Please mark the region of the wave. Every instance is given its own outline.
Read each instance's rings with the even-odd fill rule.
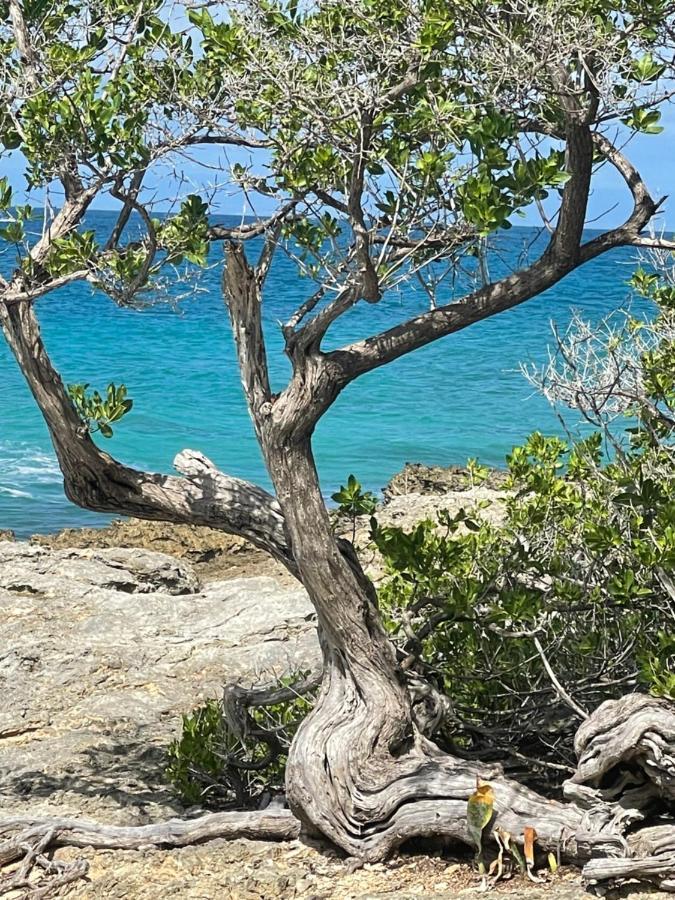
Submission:
[[[8,487],[0,484],[0,493],[5,494],[9,496],[17,498],[34,499],[32,494],[18,489]]]
[[[42,448],[22,442],[0,441],[0,477],[2,481],[0,488],[3,492],[15,496],[22,495],[10,492],[20,490],[27,485],[58,483],[63,479],[55,455]],[[24,492],[23,496],[32,496]]]

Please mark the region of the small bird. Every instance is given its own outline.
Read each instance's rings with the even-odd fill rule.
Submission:
[[[482,832],[492,818],[494,801],[494,791],[491,785],[478,776],[476,780],[476,790],[469,798],[467,804],[467,828],[471,839],[476,849],[476,857],[479,873],[485,876],[485,867],[482,855]]]

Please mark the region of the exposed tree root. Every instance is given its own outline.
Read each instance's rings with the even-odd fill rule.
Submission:
[[[22,834],[0,843],[0,865],[5,865],[25,855],[21,842],[40,839],[46,835],[51,835],[48,843],[52,845],[114,849],[137,849],[151,846],[178,847],[218,838],[247,838],[265,840],[290,840],[299,836],[300,824],[289,810],[272,807],[261,811],[213,813],[189,820],[170,820],[164,823],[139,826],[125,826],[103,825],[84,820],[57,817],[47,818],[20,816],[0,819],[0,836],[18,828],[26,829]]]
[[[47,858],[45,854],[48,849],[60,846],[89,847],[101,849],[137,849],[155,846],[179,847],[219,838],[233,839],[242,837],[265,840],[291,840],[299,835],[300,823],[288,810],[274,807],[259,812],[227,812],[210,814],[191,820],[171,820],[165,823],[141,826],[109,826],[83,820],[57,817],[49,818],[22,816],[3,818],[0,822],[0,835],[18,832],[0,842],[0,869],[9,867],[9,871],[0,877],[0,895],[23,889],[26,897],[39,898],[50,896],[60,887],[86,875],[89,864],[83,859],[68,863]],[[43,871],[38,878],[34,877],[36,867]]]
[[[76,860],[70,863],[49,859],[45,854],[48,849],[60,846],[89,847],[104,849],[136,849],[154,846],[178,847],[218,838],[232,839],[242,837],[255,839],[290,840],[299,836],[300,823],[288,810],[273,807],[257,812],[227,812],[210,814],[191,820],[171,820],[165,823],[141,826],[109,826],[83,820],[57,817],[45,818],[26,816],[9,817],[0,820],[0,836],[15,832],[0,843],[0,870],[9,866],[9,871],[0,876],[0,895],[23,889],[25,897],[40,898],[53,895],[57,889],[86,875],[89,864],[84,860]],[[35,868],[43,870],[39,877],[35,877]]]
[[[20,859],[19,865],[0,877],[0,895],[21,891],[23,896],[34,898],[44,898],[54,894],[60,887],[73,882],[84,876],[88,870],[88,863],[84,860],[76,860],[69,863],[49,859],[44,853],[54,842],[58,830],[52,827],[37,829],[33,828],[23,831],[0,846],[4,858],[13,861]],[[40,871],[36,878],[36,869]]]
[[[606,775],[617,765],[636,764],[658,788],[662,795],[675,802],[675,709],[664,701],[638,694],[630,694],[618,700],[605,702],[580,726],[575,739],[575,749],[578,759],[577,770],[570,782],[598,786]]]
[[[579,769],[565,787],[566,803],[549,800],[502,775],[500,771],[447,757],[419,734],[397,754],[376,744],[394,715],[381,704],[364,704],[362,692],[355,691],[349,673],[336,667],[314,714],[302,725],[302,740],[295,743],[289,763],[295,784],[291,802],[303,818],[354,856],[374,861],[392,853],[404,841],[420,837],[437,836],[472,844],[466,821],[467,801],[475,788],[477,775],[489,780],[494,790],[494,815],[484,835],[484,847],[489,853],[497,827],[521,845],[526,826],[535,830],[537,850],[557,854],[566,862],[585,866],[582,877],[589,884],[638,878],[668,890],[675,885],[675,805],[672,787],[675,770],[675,714],[670,704],[637,694],[601,705],[580,729],[577,746],[580,756]],[[322,702],[330,709],[338,696],[341,713],[332,708],[330,730],[322,720]]]
[[[338,779],[327,764],[339,744],[341,730],[334,722],[329,736],[302,741],[309,773],[317,774],[315,752],[322,757],[324,798],[309,809],[313,817],[319,809],[330,812],[321,829],[325,836],[338,836],[336,843],[360,859],[381,859],[409,838],[439,836],[471,844],[466,821],[467,804],[478,774],[490,780],[495,797],[493,818],[484,835],[484,848],[490,853],[497,827],[521,844],[525,827],[535,828],[537,850],[555,853],[567,862],[584,865],[582,876],[589,885],[639,879],[669,890],[675,889],[675,811],[672,792],[675,769],[675,712],[669,704],[640,695],[633,695],[601,705],[578,732],[577,747],[580,757],[577,773],[565,784],[566,803],[547,799],[485,767],[449,758],[421,736],[385,770],[381,762],[361,761],[358,773],[343,765]],[[13,867],[0,881],[0,894],[23,887],[37,898],[86,874],[87,863],[81,860],[70,863],[50,860],[44,855],[50,847],[66,846],[132,850],[149,846],[178,847],[216,838],[291,839],[300,836],[301,824],[290,810],[272,807],[258,812],[225,812],[146,826],[109,826],[76,819],[21,816],[0,819],[0,867]],[[366,723],[353,716],[343,721],[349,732],[355,726],[367,737]],[[350,733],[353,760],[360,744]],[[44,870],[36,880],[34,868]],[[308,722],[310,732],[318,725]]]

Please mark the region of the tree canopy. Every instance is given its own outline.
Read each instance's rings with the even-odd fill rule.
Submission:
[[[582,760],[568,786],[569,804],[549,802],[491,769],[447,755],[432,743],[412,700],[425,674],[404,662],[387,636],[374,590],[350,541],[336,537],[319,485],[310,443],[315,426],[345,386],[358,377],[435,340],[529,300],[585,263],[619,246],[675,248],[671,241],[645,232],[664,201],[651,195],[624,145],[634,133],[659,134],[660,106],[671,97],[674,7],[668,0],[378,0],[248,1],[202,5],[102,0],[8,0],[0,5],[0,160],[12,152],[25,162],[26,198],[4,177],[0,183],[1,235],[12,257],[0,281],[0,325],[50,430],[69,498],[90,509],[213,526],[242,535],[280,559],[305,587],[317,613],[325,670],[315,706],[299,727],[287,756],[286,791],[293,817],[360,859],[380,860],[409,838],[434,835],[476,844],[475,830],[467,830],[467,805],[484,786],[501,835],[531,847],[535,828],[540,849],[554,852],[564,830],[566,859],[587,861],[598,844],[610,854],[626,847],[622,781],[604,794],[600,781],[618,760],[638,753],[648,781],[647,796],[671,797],[672,774],[660,774],[675,732],[671,711],[646,697],[631,697],[591,714],[576,737]],[[113,384],[104,396],[65,388],[42,340],[36,310],[41,296],[76,281],[87,282],[123,306],[141,304],[161,293],[163,279],[177,280],[204,264],[212,242],[224,242],[223,289],[248,407],[275,493],[223,474],[197,451],[183,451],[174,462],[180,477],[137,471],[101,451],[90,435],[98,429],[104,437],[129,408],[125,393]],[[305,285],[302,302],[280,324],[293,371],[280,393],[271,389],[261,312],[274,253],[290,254]],[[388,319],[382,330],[338,347],[323,341],[336,320],[397,290],[414,286],[421,300],[411,316]],[[538,211],[547,240],[498,279],[490,275],[490,239],[530,207]],[[596,173],[607,165],[623,180],[631,208],[623,223],[587,235],[589,197]],[[213,209],[232,190],[253,215],[232,226],[214,222]],[[86,212],[101,199],[115,203],[118,215],[106,236],[88,227]],[[646,828],[630,836],[644,857],[675,845],[668,825],[665,837]],[[627,748],[621,743],[632,728],[659,734],[659,762],[649,740]],[[183,191],[180,178],[200,170],[199,184]],[[649,871],[672,878],[668,859]],[[289,834],[288,817],[279,815],[275,833]],[[262,248],[254,261],[247,241],[260,237]],[[565,491],[550,471],[543,471],[554,491]],[[611,878],[611,860],[593,870]],[[168,191],[170,210],[158,211]]]

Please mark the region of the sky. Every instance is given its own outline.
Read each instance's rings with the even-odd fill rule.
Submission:
[[[663,106],[660,124],[665,130],[659,135],[635,135],[625,149],[625,153],[637,168],[644,180],[653,198],[657,200],[664,196],[668,197],[663,207],[663,213],[658,220],[659,224],[668,226],[668,230],[675,230],[675,105],[671,104]],[[608,227],[620,224],[632,210],[632,204],[630,194],[624,182],[611,166],[605,165],[595,176],[589,206],[589,220],[602,215],[601,220],[595,223],[595,227]],[[610,209],[617,203],[617,209]]]
[[[655,224],[656,229],[675,230],[675,104],[663,106],[661,124],[665,129],[660,135],[634,135],[625,151],[640,172],[654,198],[668,197]],[[630,194],[621,178],[611,166],[605,165],[596,173],[590,198],[587,224],[591,227],[604,228],[615,226],[625,220],[632,208]],[[204,169],[195,162],[181,160],[175,168],[159,170],[149,181],[149,187],[154,199],[158,201],[156,209],[168,210],[170,197],[199,191],[205,180]],[[241,193],[223,184],[214,195],[213,213],[233,215],[267,214],[273,210],[273,201],[262,198],[256,201],[259,205],[253,211]],[[18,202],[24,202],[25,180],[23,176],[23,158],[15,152],[0,160],[0,175],[8,176]],[[228,151],[226,160],[221,149],[207,147],[202,158],[215,167],[248,161],[247,151],[235,149]],[[541,225],[536,209],[529,209],[524,219],[514,219],[514,224]],[[95,201],[93,209],[115,209],[116,203],[103,195]],[[223,180],[226,174],[210,170],[208,180]],[[36,207],[39,203],[34,196],[31,201]],[[54,197],[52,202],[58,205],[58,199]]]

